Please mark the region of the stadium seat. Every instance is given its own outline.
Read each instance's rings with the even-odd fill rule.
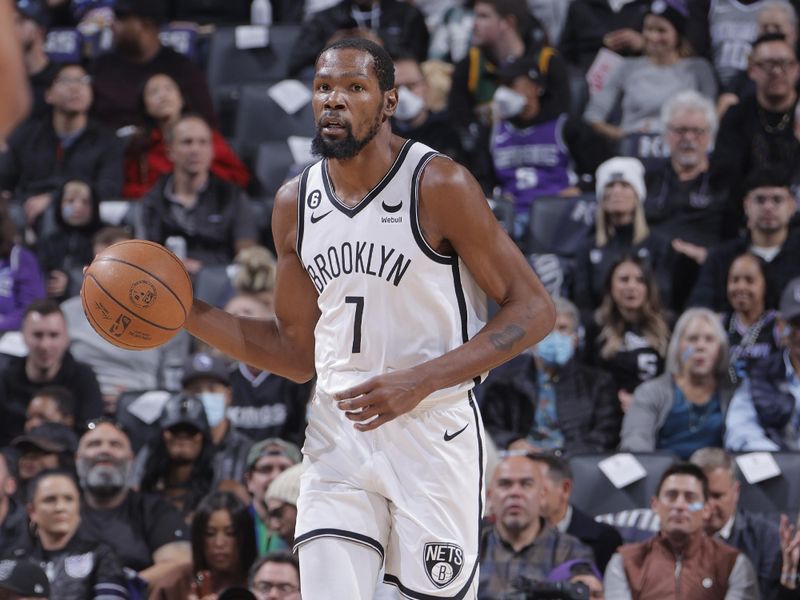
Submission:
[[[233,295],[234,291],[225,265],[205,265],[195,274],[193,282],[194,296],[214,306],[223,307]]]
[[[45,43],[45,51],[51,60],[57,63],[75,63],[80,62],[82,55],[82,47],[83,39],[81,34],[78,30],[69,28],[54,28],[48,31]]]
[[[159,431],[157,420],[165,403],[171,394],[163,390],[140,391],[126,391],[120,394],[117,401],[116,420],[125,430],[128,434],[134,454],[136,453],[154,437]]]
[[[290,136],[314,137],[315,131],[313,112],[310,102],[292,114],[287,114],[269,95],[270,85],[245,85],[242,90],[236,122],[234,139],[236,147],[246,156],[254,154],[259,144],[271,141],[285,141]]]
[[[595,203],[594,195],[585,195],[572,198],[556,197],[539,197],[532,203],[528,237],[525,244],[526,254],[555,254],[566,257],[573,257],[585,242],[594,227]]]
[[[254,172],[262,187],[263,194],[269,198],[273,198],[275,194],[282,184],[288,177],[295,163],[287,142],[283,140],[276,140],[259,144],[255,157]]]
[[[249,83],[264,83],[278,81],[286,77],[291,50],[300,30],[299,25],[276,25],[269,28],[268,47],[242,50],[236,47],[235,27],[222,27],[217,29],[211,37],[207,73],[209,87],[213,90],[222,86],[237,86]]]
[[[162,44],[196,61],[198,57],[198,36],[197,29],[194,25],[180,26],[174,26],[170,25],[161,29],[159,36]]]
[[[598,463],[614,454],[585,454],[572,456],[568,461],[573,473],[573,491],[571,501],[576,507],[593,516],[649,507],[651,499],[655,492],[661,474],[676,461],[676,457],[670,453],[655,452],[635,454],[636,459],[641,463],[647,473],[646,477],[629,485],[622,489],[617,489],[599,468]]]
[[[781,475],[758,483],[748,484],[740,472],[741,488],[739,505],[741,509],[764,513],[788,513],[792,521],[800,508],[800,453],[794,452],[777,452],[772,454],[781,470]]]
[[[664,165],[669,156],[669,150],[662,136],[656,133],[634,133],[626,135],[620,142],[619,147],[619,155],[638,158],[643,164],[648,171],[657,169]]]

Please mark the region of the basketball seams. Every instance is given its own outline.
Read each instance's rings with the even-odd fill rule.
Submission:
[[[125,342],[118,338],[113,338],[107,334],[101,325],[87,307],[85,295],[81,294],[82,305],[85,315],[92,325],[95,332],[97,333],[107,341],[113,344],[121,347],[123,346],[127,349],[140,351],[149,349],[149,347],[141,347],[132,345]]]
[[[171,287],[164,282],[161,278],[138,265],[115,257],[99,257],[92,263],[113,262],[122,264],[136,269],[144,273],[158,282],[173,296],[183,313],[184,322],[188,316],[186,308],[180,298]],[[140,315],[129,308],[124,307],[138,317]],[[164,328],[162,329],[172,330],[180,328]],[[145,318],[139,317],[144,321],[150,323]],[[91,265],[87,274],[88,276],[91,272]],[[105,293],[109,292],[100,286]],[[97,281],[96,277],[92,276],[95,281]],[[120,302],[115,299],[118,304]]]
[[[105,287],[99,282],[95,276],[90,273],[86,273],[86,278],[91,279],[104,294],[111,300],[128,313],[145,323],[153,327],[164,331],[171,332],[179,330],[183,326],[175,327],[176,328],[162,326],[156,323],[150,321],[132,310],[113,297]]]
[[[157,243],[147,240],[133,239],[131,240],[124,240],[115,244],[114,244],[104,251],[105,252],[116,246],[129,245],[129,244],[138,245],[145,245],[153,248],[161,253],[164,253],[172,259],[181,269],[186,277],[187,281],[191,288],[191,278],[182,261],[171,251],[165,247]]]

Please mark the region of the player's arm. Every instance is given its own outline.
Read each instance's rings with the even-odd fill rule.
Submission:
[[[484,328],[465,344],[439,357],[410,369],[379,376],[338,394],[340,406],[361,430],[372,429],[413,408],[424,398],[435,391],[461,383],[505,362],[540,340],[552,329],[555,316],[551,299],[515,244],[502,230],[490,210],[480,187],[468,171],[455,162],[437,157],[425,168],[421,184],[420,222],[426,239],[433,248],[441,252],[457,252],[482,289],[499,304],[500,310]]]
[[[20,47],[15,29],[15,10],[11,0],[0,0],[0,80],[3,84],[0,88],[0,140],[5,138],[28,111],[30,102],[30,93],[26,74],[23,64]]]
[[[277,254],[275,294],[275,318],[266,320],[236,317],[199,300],[195,301],[185,327],[193,335],[240,361],[299,382],[308,381],[314,375],[314,328],[319,317],[316,290],[296,254],[297,202],[298,183],[296,179],[283,186],[276,195],[273,213],[273,233]]]

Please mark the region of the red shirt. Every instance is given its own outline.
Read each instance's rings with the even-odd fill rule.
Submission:
[[[153,129],[150,138],[151,143],[148,151],[138,157],[126,156],[124,164],[125,181],[122,194],[124,198],[138,199],[144,196],[161,177],[173,171],[173,164],[167,155],[167,151],[162,132],[158,129]],[[246,189],[250,179],[250,174],[247,168],[218,131],[212,129],[212,138],[214,157],[211,167],[212,174]]]

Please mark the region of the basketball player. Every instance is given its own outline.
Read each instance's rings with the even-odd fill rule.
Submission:
[[[317,373],[317,390],[309,410],[295,543],[299,551],[303,596],[317,600],[371,599],[385,560],[385,580],[408,598],[476,598],[478,528],[483,509],[483,428],[470,388],[482,374],[537,342],[551,330],[554,318],[551,301],[519,251],[498,226],[477,183],[464,168],[423,145],[392,135],[389,121],[399,101],[391,58],[381,47],[364,40],[345,39],[327,47],[316,62],[313,103],[318,130],[313,149],[324,157],[282,188],[276,197],[273,230],[278,257],[274,321],[246,321],[196,302],[186,323],[189,332],[244,362],[303,382]],[[502,307],[486,326],[486,293]]]
[[[23,65],[20,47],[14,26],[16,13],[12,0],[0,0],[0,79],[3,83],[0,87],[0,141],[4,140],[14,127],[25,115],[29,109],[30,95],[26,73]]]

